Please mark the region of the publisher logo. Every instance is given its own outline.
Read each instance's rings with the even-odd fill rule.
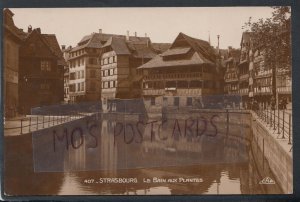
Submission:
[[[269,177],[265,177],[264,179],[259,182],[259,184],[275,184],[275,181]]]

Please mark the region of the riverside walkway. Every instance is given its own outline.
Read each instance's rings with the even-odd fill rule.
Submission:
[[[92,113],[77,113],[79,114],[59,115],[28,115],[24,117],[18,117],[11,119],[5,120],[4,125],[4,136],[15,136],[25,134],[43,129],[55,126],[76,120],[82,118],[91,114]]]

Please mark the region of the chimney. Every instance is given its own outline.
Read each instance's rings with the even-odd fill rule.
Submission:
[[[147,33],[145,33],[145,37],[147,37]]]
[[[42,29],[38,28],[36,29],[39,34],[41,34],[41,30]]]
[[[32,26],[30,24],[28,27],[28,33],[31,33],[32,31]]]
[[[218,42],[217,49],[218,53],[220,53],[219,48],[219,41],[220,35],[217,35]]]
[[[102,34],[102,29],[99,29],[99,34]]]
[[[127,30],[126,40],[129,41],[129,31]]]
[[[63,46],[62,44],[61,48],[64,52],[66,46],[64,44]]]
[[[135,34],[135,37],[137,37],[137,32],[133,33]]]

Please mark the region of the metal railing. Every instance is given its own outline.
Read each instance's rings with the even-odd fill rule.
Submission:
[[[36,115],[19,119],[20,120],[16,120],[12,121],[15,122],[17,126],[9,127],[4,127],[4,130],[8,132],[8,133],[13,130],[18,130],[19,134],[29,133],[33,131],[36,131],[42,129],[47,128],[64,123],[79,119],[85,117],[85,115],[76,112],[72,112],[66,115],[64,114],[52,115]]]
[[[286,112],[290,110],[284,110],[266,109],[264,110],[254,110],[254,111],[260,120],[264,122],[272,131],[273,129],[273,133],[277,134],[277,138],[284,139],[288,139],[288,145],[292,145],[293,140],[292,121],[292,116],[291,112]],[[291,146],[290,153],[292,149],[292,147]]]

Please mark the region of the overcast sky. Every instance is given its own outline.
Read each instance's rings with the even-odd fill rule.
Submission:
[[[15,25],[27,31],[28,24],[35,28],[40,27],[43,33],[52,34],[56,34],[58,41],[60,45],[75,46],[83,36],[102,29],[103,33],[120,34],[125,35],[128,29],[132,36],[136,31],[138,36],[144,36],[146,32],[153,42],[165,42],[172,43],[180,31],[190,36],[208,41],[209,34],[210,32],[211,45],[217,46],[217,35],[220,34],[220,47],[225,48],[232,46],[239,49],[242,32],[242,27],[248,20],[250,16],[255,20],[261,18],[271,17],[272,8],[268,7],[196,7],[184,8],[15,8],[11,9],[14,14]]]

